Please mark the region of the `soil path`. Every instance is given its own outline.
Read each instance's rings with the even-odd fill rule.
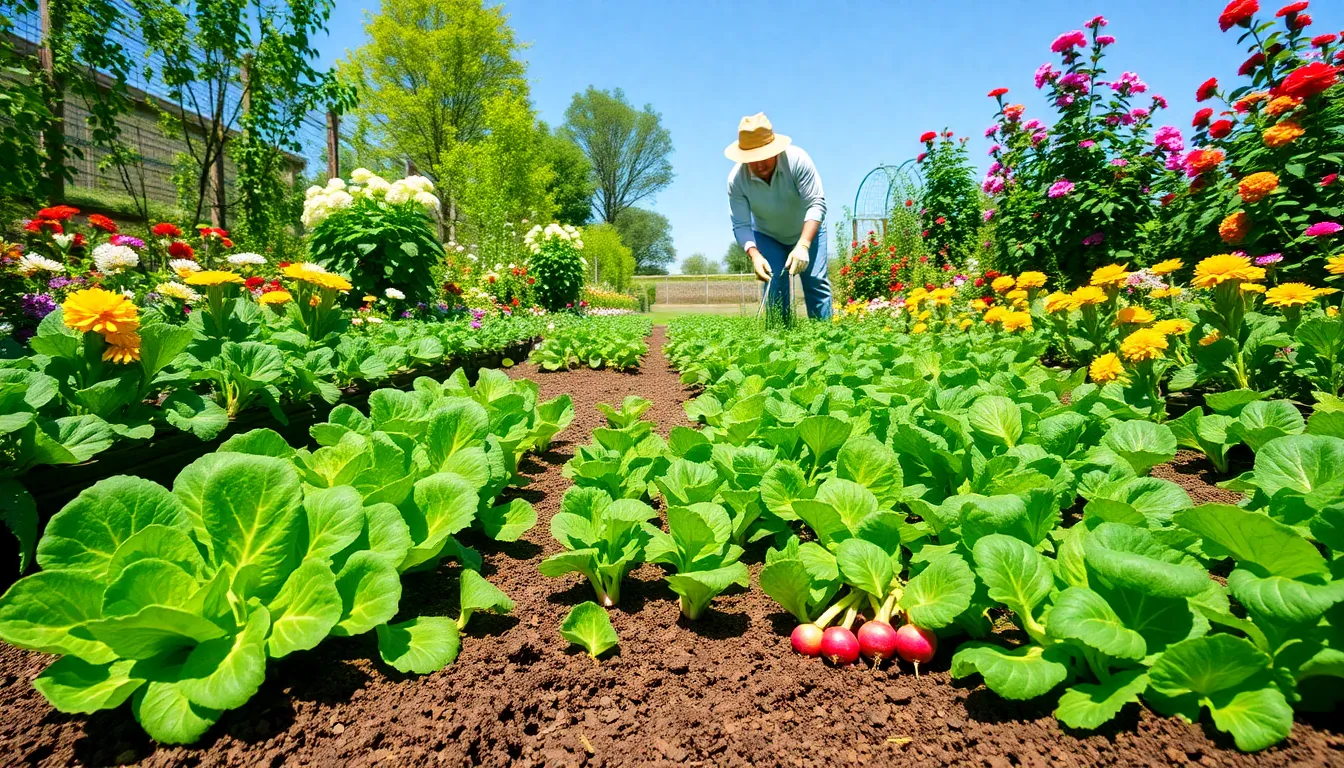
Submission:
[[[534,483],[520,494],[537,506],[539,526],[511,546],[473,540],[486,557],[485,574],[518,603],[513,617],[475,616],[458,660],[444,671],[424,677],[401,676],[379,664],[373,638],[330,639],[311,652],[274,663],[262,690],[246,707],[230,713],[194,748],[153,746],[124,708],[87,717],[57,714],[30,685],[51,657],[5,647],[0,652],[0,764],[287,765],[712,765],[807,766],[828,764],[1032,766],[1169,765],[1237,766],[1344,765],[1344,737],[1329,717],[1298,723],[1290,740],[1256,756],[1243,755],[1213,729],[1158,717],[1134,704],[1099,733],[1067,733],[1051,714],[1053,702],[1014,703],[948,677],[949,643],[918,680],[910,671],[830,668],[791,653],[787,636],[794,622],[757,589],[721,596],[701,622],[685,622],[657,567],[643,565],[626,581],[622,604],[610,612],[621,641],[619,652],[597,665],[561,639],[556,628],[570,607],[593,596],[577,575],[553,580],[538,575],[537,562],[558,549],[547,528],[566,486],[560,467],[603,421],[593,405],[638,393],[655,403],[648,414],[664,432],[686,420],[680,404],[688,396],[662,354],[663,328],[656,328],[640,374],[584,370],[546,375],[525,364],[512,373],[537,379],[546,398],[568,391],[573,397],[578,418],[549,452],[523,465]],[[453,565],[406,580],[406,614],[456,615],[458,568]],[[1160,473],[1193,490],[1216,491],[1174,464]],[[761,551],[747,553],[755,582]]]

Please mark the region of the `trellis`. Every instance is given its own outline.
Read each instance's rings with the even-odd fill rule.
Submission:
[[[885,236],[893,206],[899,201],[910,199],[918,200],[924,181],[915,160],[908,160],[900,165],[880,164],[865,175],[856,193],[851,221],[853,240],[859,240],[860,232],[875,231]]]

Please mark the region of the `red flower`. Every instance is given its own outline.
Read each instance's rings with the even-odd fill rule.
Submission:
[[[1252,16],[1259,8],[1257,0],[1231,0],[1219,17],[1219,23],[1221,30],[1225,32],[1233,26],[1241,25],[1248,26]]]
[[[265,279],[258,276],[247,277],[245,284],[248,290],[254,290],[261,286],[265,283]]]
[[[921,237],[926,238],[927,238],[929,234],[929,230],[926,229],[922,231]],[[921,261],[927,261],[926,257],[921,257]]]
[[[919,153],[916,158],[917,163],[921,162],[927,157],[927,153]]]
[[[232,248],[234,244],[229,238],[225,237],[221,237],[221,244],[226,248]]]
[[[1338,173],[1331,173],[1323,177],[1320,182],[1320,187],[1326,187],[1332,185],[1338,178]]]
[[[925,256],[921,256],[918,260],[922,263],[927,263],[929,257]]]
[[[991,280],[1000,276],[1002,274],[996,270],[986,270],[984,277]]]
[[[1196,95],[1196,100],[1201,102],[1215,96],[1218,85],[1217,78],[1209,78],[1197,88]]]
[[[179,237],[183,234],[178,227],[171,223],[164,222],[155,225],[151,230],[152,234],[159,237]]]
[[[54,234],[63,234],[64,230],[59,221],[40,218],[31,220],[25,225],[25,231],[32,233],[40,234],[44,231],[48,231]]]
[[[272,279],[263,289],[263,293],[268,293],[276,291],[283,290],[283,286],[278,279]]]
[[[1314,19],[1308,14],[1301,14],[1292,19],[1291,26],[1295,29],[1301,29],[1310,25]]]
[[[985,283],[984,278],[976,278],[974,282],[974,287],[983,287]]]
[[[1009,89],[1004,87],[999,87],[992,90],[988,93],[988,97],[993,98],[997,98],[1006,94],[1009,92]]]
[[[908,207],[912,207],[914,203],[915,202],[911,199],[907,199],[905,202],[905,206]]]
[[[1295,14],[1306,9],[1310,2],[1302,1],[1300,2],[1294,2],[1279,9],[1274,16],[1281,18],[1290,14]]]
[[[1339,37],[1333,33],[1328,33],[1313,37],[1311,41],[1312,46],[1320,48],[1327,46],[1335,42]]]
[[[902,290],[905,286],[902,282],[898,281],[892,284],[894,285],[893,291],[898,291]]]
[[[840,274],[843,276],[848,276],[850,269],[848,264],[840,269]]]
[[[1244,62],[1243,62],[1238,71],[1238,76],[1247,76],[1251,74],[1260,66],[1265,62],[1265,54],[1261,52],[1257,52]]]
[[[1232,132],[1233,126],[1231,121],[1225,119],[1221,119],[1214,122],[1209,126],[1208,131],[1210,136],[1216,139],[1221,139],[1226,137]]]
[[[928,143],[932,141],[937,138],[937,133],[933,131],[925,131],[919,138],[920,143]]]
[[[170,256],[177,258],[194,259],[194,249],[187,243],[180,240],[176,240],[169,245],[168,251]]]
[[[531,277],[530,276],[527,280],[527,284],[531,285],[535,283],[535,278]]]
[[[519,300],[517,297],[513,297],[511,301],[512,306],[516,307],[519,306]],[[586,302],[581,302],[581,303],[586,305]]]
[[[87,242],[83,233],[75,233],[72,243],[72,249],[80,249],[84,248]]]
[[[1160,204],[1164,207],[1170,203],[1175,197],[1175,193],[1169,193],[1160,198]]]
[[[462,289],[455,283],[449,282],[451,283],[446,283],[444,287],[446,291],[454,295],[460,296],[462,293]]]
[[[69,219],[79,213],[79,209],[66,205],[59,205],[42,209],[37,214],[37,218],[52,221],[63,221]]]
[[[1192,122],[1192,126],[1197,128],[1207,126],[1210,119],[1214,111],[1212,108],[1205,107],[1197,111]]]
[[[856,264],[860,263],[861,256],[855,254],[852,258],[852,262]]]
[[[280,261],[277,266],[282,269],[291,265],[291,263],[287,261]]]
[[[935,224],[942,225],[946,223],[945,217],[940,216],[935,219]]]
[[[117,225],[109,218],[100,214],[92,214],[87,217],[87,222],[90,226],[110,234],[115,234],[119,231]]]
[[[1285,78],[1279,89],[1282,94],[1297,98],[1305,98],[1320,94],[1334,85],[1338,82],[1338,74],[1335,68],[1323,62],[1312,62],[1296,69]]]
[[[945,138],[951,138],[955,135],[954,134],[951,130],[946,130],[948,131],[943,132],[942,136]]]

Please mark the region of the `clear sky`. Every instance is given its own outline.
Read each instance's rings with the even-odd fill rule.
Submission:
[[[833,0],[829,2],[718,0],[525,0],[504,4],[520,40],[526,41],[533,101],[542,119],[557,125],[573,94],[588,87],[622,88],[635,105],[652,104],[673,136],[675,181],[652,201],[642,202],[670,218],[679,259],[698,251],[719,259],[731,240],[725,183],[731,164],[721,152],[735,137],[739,117],[761,111],[815,159],[827,193],[828,223],[839,219],[868,170],[882,163],[900,164],[922,150],[916,138],[925,130],[946,128],[970,137],[971,157],[983,172],[990,143],[982,137],[995,109],[985,94],[996,86],[1010,87],[1009,101],[1027,104],[1027,117],[1052,118],[1031,81],[1036,66],[1059,58],[1048,49],[1054,38],[1100,13],[1111,22],[1105,31],[1118,39],[1105,63],[1114,76],[1131,69],[1171,102],[1157,123],[1180,126],[1188,136],[1196,86],[1211,75],[1230,83],[1247,53],[1237,42],[1238,29],[1222,34],[1216,20],[1226,0]],[[377,0],[336,0],[330,39],[319,44],[327,63],[363,42],[363,10],[376,11]],[[1316,34],[1344,29],[1344,1],[1314,0],[1310,9]],[[1287,0],[1261,0],[1263,19]]]

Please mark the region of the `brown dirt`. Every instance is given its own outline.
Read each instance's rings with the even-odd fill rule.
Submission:
[[[1089,766],[1103,765],[1308,766],[1344,764],[1344,737],[1330,717],[1297,724],[1290,740],[1252,757],[1237,753],[1227,738],[1207,727],[1161,718],[1134,704],[1099,733],[1068,732],[1052,717],[1053,699],[1021,703],[1004,701],[978,685],[951,681],[946,668],[953,648],[950,642],[918,680],[907,670],[833,669],[790,652],[787,634],[794,622],[757,589],[722,596],[700,623],[685,622],[655,566],[639,567],[625,585],[622,605],[610,612],[622,642],[618,652],[596,664],[561,640],[556,627],[570,607],[593,596],[577,575],[551,581],[537,574],[538,561],[557,549],[546,525],[567,485],[559,466],[602,420],[592,405],[639,393],[656,403],[648,415],[666,429],[685,420],[679,404],[686,394],[661,354],[662,328],[658,328],[642,371],[635,374],[583,370],[545,375],[520,365],[515,374],[535,377],[547,397],[569,391],[575,398],[577,421],[551,451],[524,466],[535,482],[521,494],[536,505],[541,523],[520,542],[507,545],[476,541],[486,558],[486,575],[518,602],[513,617],[473,617],[459,660],[439,673],[421,677],[402,676],[380,665],[372,638],[330,639],[313,651],[273,663],[264,688],[246,707],[230,713],[193,748],[155,747],[124,708],[87,717],[55,713],[29,684],[50,658],[5,647],[0,653],[0,764],[287,765],[815,765],[877,761],[876,765]],[[438,572],[406,579],[406,614],[456,614],[457,567],[447,565]],[[747,555],[758,572],[760,552]]]

